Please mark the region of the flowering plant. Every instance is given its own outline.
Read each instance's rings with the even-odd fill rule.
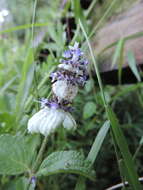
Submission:
[[[56,129],[63,125],[63,127],[69,130],[76,129],[76,122],[74,118],[71,113],[73,109],[72,106],[73,101],[78,92],[78,89],[84,86],[88,78],[88,61],[83,57],[83,53],[79,47],[79,43],[75,42],[74,46],[69,46],[69,50],[66,50],[63,54],[63,59],[60,60],[57,71],[51,73],[50,77],[52,84],[52,96],[50,99],[42,98],[38,101],[41,103],[41,109],[30,118],[28,122],[28,133],[40,133],[45,136],[45,138],[32,168],[32,172],[30,172],[30,181],[29,185],[35,187],[37,178],[42,175],[49,175],[50,172],[55,173],[59,169],[56,165],[59,161],[63,160],[62,163],[63,165],[60,164],[60,167],[64,172],[69,170],[76,174],[80,172],[82,176],[83,175],[93,179],[93,174],[87,174],[90,169],[90,162],[84,160],[84,155],[76,151],[61,151],[53,153],[49,156],[42,162],[42,156],[45,148],[47,144],[48,136],[53,133],[54,133]],[[67,160],[70,159],[70,162]],[[50,164],[53,163],[53,166]]]

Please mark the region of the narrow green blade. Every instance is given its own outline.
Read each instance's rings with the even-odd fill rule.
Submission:
[[[124,160],[125,165],[128,173],[128,179],[130,179],[130,181],[129,182],[133,190],[140,190],[141,188],[140,184],[138,180],[138,178],[139,178],[135,168],[134,163],[132,159],[131,153],[129,151],[128,146],[126,142],[126,140],[124,136],[120,127],[119,123],[115,114],[109,106],[108,105],[106,112],[107,110],[108,117],[111,123],[112,130],[115,137],[116,142],[119,148],[121,153]]]

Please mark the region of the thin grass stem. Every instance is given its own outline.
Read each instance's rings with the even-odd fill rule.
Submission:
[[[115,5],[116,1],[119,1],[117,0],[113,0],[108,8],[105,12],[104,14],[98,22],[91,32],[89,36],[90,39],[93,35],[94,35],[97,30],[101,25],[110,12],[114,5]]]
[[[85,37],[90,51],[91,57],[93,62],[97,77],[98,81],[102,96],[103,101],[105,108],[107,105],[107,104],[103,88],[102,82],[99,71],[96,60],[95,59],[94,52],[93,54],[92,48],[90,44],[89,39],[86,33],[82,23],[80,19],[79,18],[79,23]]]

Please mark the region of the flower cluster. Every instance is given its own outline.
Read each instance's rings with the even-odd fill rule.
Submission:
[[[48,135],[53,132],[62,124],[63,124],[64,128],[71,129],[75,129],[76,127],[76,123],[74,119],[70,113],[72,110],[71,104],[78,92],[78,88],[84,86],[86,81],[88,78],[88,74],[87,70],[88,62],[87,60],[83,58],[83,52],[80,50],[79,45],[76,41],[74,45],[75,46],[69,46],[69,50],[66,50],[63,54],[63,58],[58,66],[58,70],[52,73],[51,73],[50,77],[52,84],[52,89],[53,95],[51,100],[45,99],[44,98],[40,100],[41,104],[41,110],[34,115],[29,121],[28,124],[28,130],[30,133],[39,132],[44,135]]]

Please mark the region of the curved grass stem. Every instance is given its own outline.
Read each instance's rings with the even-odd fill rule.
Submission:
[[[102,82],[99,71],[96,60],[95,61],[95,57],[93,53],[92,48],[90,44],[89,39],[84,28],[80,19],[79,18],[79,23],[83,33],[86,39],[90,52],[91,56],[94,66],[98,81],[100,89],[102,96],[103,102],[106,109],[107,104],[103,88]]]
[[[41,147],[38,154],[35,162],[32,169],[34,173],[36,172],[39,167],[39,166],[41,163],[44,151],[46,147],[48,139],[48,135],[47,137],[46,135],[41,145]]]

